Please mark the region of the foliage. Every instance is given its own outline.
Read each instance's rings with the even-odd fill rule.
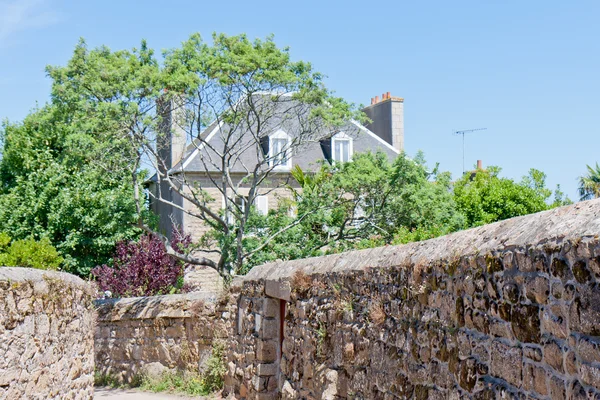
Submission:
[[[63,259],[47,238],[42,238],[39,242],[31,238],[13,241],[7,233],[0,232],[0,266],[15,266],[32,268],[50,270],[57,270],[63,261]]]
[[[501,168],[492,166],[484,170],[480,169],[471,174],[466,174],[454,184],[454,197],[459,209],[465,216],[469,227],[477,226],[513,217],[546,210],[552,207],[570,203],[569,199],[563,199],[562,192],[557,188],[554,202],[548,203],[553,192],[545,187],[545,174],[532,168],[528,175],[519,183],[507,178],[503,178],[499,176]]]
[[[279,189],[291,183],[274,173],[273,155],[265,153],[262,141],[287,117],[299,121],[289,151],[300,152],[305,144],[329,137],[349,120],[364,118],[356,109],[325,88],[323,75],[313,70],[310,62],[292,61],[288,48],[278,48],[272,37],[251,41],[244,35],[213,35],[212,43],[206,43],[196,33],[178,47],[165,51],[160,60],[143,40],[139,49],[112,51],[105,46],[90,50],[82,39],[66,65],[46,68],[52,83],[51,102],[27,116],[21,123],[5,122],[0,131],[0,227],[17,240],[46,238],[57,249],[66,270],[85,277],[93,266],[101,281],[121,296],[166,291],[182,264],[166,260],[173,256],[186,263],[210,266],[226,277],[246,271],[254,265],[270,260],[298,258],[319,254],[430,238],[468,227],[541,210],[568,202],[558,188],[552,205],[543,173],[533,170],[520,184],[498,176],[498,168],[463,176],[452,188],[449,174],[427,169],[421,154],[411,160],[403,154],[391,164],[383,154],[355,155],[353,162],[323,166],[314,174],[297,169],[292,173],[302,189],[264,216],[256,213],[255,204],[267,182]],[[203,160],[205,166],[218,167],[201,182],[169,171],[172,166],[160,150],[171,128],[165,116],[170,115],[194,147],[211,146],[200,133],[214,123],[219,125],[223,148],[213,148]],[[152,221],[144,192],[154,201],[173,206],[163,192],[178,195],[194,207],[180,210],[212,229],[192,248],[212,252],[218,260],[197,256],[169,240]],[[150,261],[152,284],[140,278],[145,267],[135,259]],[[208,195],[207,187],[218,190],[225,206],[215,211],[215,196]],[[154,173],[155,186],[168,190],[145,191],[149,175],[145,168]],[[258,155],[258,161],[246,164],[245,151]],[[234,164],[246,172],[241,177],[232,172]],[[143,231],[147,233],[136,246],[132,241]],[[109,261],[119,242],[115,260]],[[244,204],[235,203],[243,195]]]
[[[224,355],[225,345],[220,340],[213,343],[212,353],[206,361],[204,365],[204,371],[200,374],[194,373],[189,371],[169,372],[165,372],[158,378],[143,377],[141,387],[143,389],[155,392],[172,392],[181,393],[192,396],[207,395],[222,389],[223,385],[223,379],[226,372],[226,367],[224,361]]]
[[[205,362],[204,367],[204,371],[202,375],[202,384],[205,391],[209,393],[219,390],[223,387],[223,380],[227,370],[225,363],[225,342],[216,340],[213,345],[210,355]]]
[[[596,162],[595,168],[589,165],[586,165],[587,169],[587,174],[579,178],[579,189],[580,200],[588,200],[600,197],[600,165]]]
[[[211,393],[205,389],[202,379],[198,374],[189,372],[165,372],[158,378],[154,378],[144,377],[141,384],[141,389],[157,393],[162,392],[170,392],[181,393],[193,396],[204,395]]]
[[[246,267],[278,259],[291,259],[357,248],[365,248],[425,239],[449,233],[464,227],[464,218],[457,210],[450,189],[449,175],[436,170],[428,172],[421,154],[413,160],[402,154],[391,164],[384,153],[355,154],[352,162],[330,165],[325,163],[315,174],[307,173],[297,168],[292,173],[302,188],[293,190],[295,202],[281,201],[279,207],[270,211],[268,216],[254,215],[249,222],[249,235],[244,244],[250,248],[256,248],[263,238],[268,237],[284,227],[296,224],[253,255]],[[289,212],[295,208],[295,217]]]
[[[119,378],[111,374],[103,374],[95,370],[94,377],[94,386],[99,387],[105,387],[118,388],[128,386],[134,387],[139,386],[139,382],[134,378],[134,382],[129,385],[126,385],[121,382]]]
[[[85,277],[93,266],[107,262],[117,240],[132,238],[137,235],[131,224],[136,218],[131,186],[118,168],[112,168],[111,164],[120,165],[122,159],[112,146],[119,147],[107,134],[100,130],[103,126],[103,120],[78,114],[61,106],[52,104],[33,112],[21,123],[5,123],[0,132],[2,158],[0,162],[0,226],[15,239],[46,238],[53,244],[64,259],[63,269]]]
[[[296,167],[292,172],[301,189],[292,188],[293,200],[281,200],[278,208],[271,209],[268,216],[253,214],[249,221],[248,230],[249,234],[244,243],[249,249],[259,248],[248,261],[243,273],[253,266],[269,261],[293,259],[353,249],[361,249],[393,244],[402,244],[429,239],[460,230],[516,216],[540,211],[570,203],[558,186],[554,193],[545,186],[545,173],[534,169],[518,183],[499,176],[500,168],[494,167],[467,174],[452,185],[449,173],[439,171],[437,166],[429,171],[421,152],[412,159],[403,154],[390,163],[384,154],[355,154],[352,162],[331,165],[325,164],[315,173],[308,173]],[[294,225],[260,249],[259,244],[274,232],[290,225]]]
[[[270,106],[289,96],[299,105],[296,116],[304,121],[303,130],[295,133],[294,149],[307,139],[314,140],[315,126],[336,126],[353,118],[362,118],[353,106],[334,96],[324,87],[322,74],[314,71],[308,62],[292,61],[287,48],[278,48],[272,37],[251,41],[245,36],[213,35],[211,44],[206,43],[195,33],[179,47],[165,51],[160,62],[143,41],[139,49],[115,51],[102,47],[90,50],[81,40],[66,66],[47,68],[52,81],[52,107],[60,110],[63,126],[51,124],[58,133],[82,132],[85,151],[79,152],[81,163],[74,163],[79,168],[102,171],[109,181],[98,196],[98,213],[77,204],[78,218],[90,219],[90,230],[99,232],[103,247],[93,241],[97,238],[87,231],[72,238],[74,227],[67,223],[59,232],[53,226],[49,235],[62,253],[70,255],[80,275],[87,270],[80,265],[84,255],[100,254],[99,260],[110,251],[117,240],[134,238],[136,233],[131,223],[162,240],[169,253],[188,263],[207,265],[216,269],[224,276],[239,272],[245,260],[253,255],[244,252],[243,242],[247,238],[246,225],[259,192],[258,186],[267,179],[274,167],[266,155],[255,165],[247,165],[248,175],[239,180],[231,177],[231,165],[240,162],[240,147],[252,152],[261,148],[261,138],[272,129],[268,121],[277,118]],[[167,238],[150,224],[145,213],[146,199],[141,194],[146,183],[139,173],[143,164],[149,164],[158,185],[164,185],[194,206],[195,210],[183,210],[218,232],[205,237],[196,247],[218,253],[218,261],[181,253],[171,247]],[[172,165],[160,153],[161,144],[170,128],[165,129],[166,113],[177,114],[176,122],[193,141],[193,145],[204,146],[203,137],[199,135],[214,120],[221,124],[224,148],[214,152],[221,158],[207,160],[207,164],[222,166],[209,186],[219,190],[226,203],[222,213],[214,211],[214,198],[208,196],[205,188],[190,182],[184,177],[166,173]],[[81,190],[81,198],[99,192],[92,185],[100,182],[91,177]],[[241,194],[240,185],[247,185],[243,192],[247,199],[245,206],[235,205],[235,198]],[[115,215],[104,233],[99,222],[103,215]],[[252,132],[244,137],[255,141],[239,147],[239,131]],[[45,188],[54,175],[49,173],[44,180],[39,179],[33,188]],[[44,208],[54,192],[42,198],[39,207],[51,215],[55,210]],[[149,190],[155,202],[169,203],[170,199]],[[65,176],[52,187],[73,186]],[[37,228],[33,223],[19,225],[29,232]],[[116,199],[117,213],[105,212]],[[21,193],[11,204],[15,207],[26,195]],[[89,133],[99,134],[91,144]],[[93,155],[107,154],[107,161]],[[39,195],[32,187],[30,197]],[[32,213],[31,220],[38,221],[37,214]],[[43,224],[38,230],[50,230]],[[80,248],[83,243],[90,244],[87,248]],[[222,186],[216,182],[230,182]]]
[[[164,244],[160,239],[152,235],[142,235],[137,242],[129,241],[122,241],[117,243],[115,255],[111,266],[104,265],[94,268],[91,272],[97,279],[101,291],[110,291],[116,297],[150,296],[169,293],[181,280],[183,273],[183,263],[167,254]],[[171,245],[184,253],[191,243],[189,236],[182,236],[175,230]]]

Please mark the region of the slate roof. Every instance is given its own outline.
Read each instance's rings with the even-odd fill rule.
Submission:
[[[295,148],[292,157],[292,165],[299,165],[304,171],[316,171],[319,167],[319,161],[329,159],[327,146],[322,146],[320,139],[329,140],[335,133],[342,132],[353,138],[353,153],[382,151],[392,160],[400,153],[393,146],[373,133],[356,121],[351,121],[333,130],[318,121],[308,119],[310,108],[288,97],[281,97],[276,103],[270,102],[263,107],[263,115],[272,115],[262,122],[261,130],[263,137],[268,136],[279,130],[283,130],[292,138],[299,136],[311,138]],[[232,131],[230,126],[222,122],[215,121],[200,134],[201,140],[196,139],[193,143],[188,145],[182,161],[174,166],[169,172],[173,174],[184,172],[193,173],[220,172],[220,159],[211,148],[221,150],[224,146],[224,136],[229,132],[239,146],[248,146],[248,149],[240,154],[239,161],[234,163],[231,168],[232,173],[247,173],[246,167],[253,168],[258,162],[259,157],[252,132],[256,128],[252,124],[238,127]]]

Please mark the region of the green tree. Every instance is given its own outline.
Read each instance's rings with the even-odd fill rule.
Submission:
[[[596,162],[595,168],[589,165],[586,165],[587,169],[587,174],[579,178],[579,189],[580,200],[588,200],[600,197],[600,166]]]
[[[351,162],[331,165],[325,164],[315,173],[306,173],[298,168],[293,171],[294,177],[302,188],[294,191],[293,201],[284,201],[278,209],[270,210],[268,217],[256,215],[252,221],[252,234],[245,243],[254,252],[246,267],[278,259],[292,259],[357,248],[373,247],[393,243],[403,243],[431,238],[464,228],[465,219],[457,210],[450,188],[450,175],[436,170],[428,171],[420,154],[413,160],[402,154],[392,164],[383,153],[356,154]],[[279,235],[276,239],[259,247],[255,237],[270,237],[272,233],[293,224],[292,228]],[[296,213],[296,217],[289,215],[292,208]]]
[[[126,148],[108,127],[113,122],[108,118],[101,118],[72,104],[54,100],[51,104],[33,111],[20,123],[5,122],[0,132],[2,158],[0,162],[0,228],[16,239],[48,239],[64,258],[63,269],[85,277],[91,268],[106,262],[111,256],[116,241],[135,237],[137,233],[132,224],[137,220],[129,174],[123,167],[127,165]]]
[[[546,175],[539,170],[531,169],[521,182],[516,182],[510,179],[498,176],[502,170],[498,167],[492,166],[486,169],[466,174],[454,184],[454,197],[459,209],[465,216],[469,227],[478,226],[514,217],[546,210],[552,207],[570,203],[570,199],[564,199],[559,187],[555,192],[555,198],[553,202],[549,203],[552,191],[546,188],[545,183]]]
[[[49,270],[56,270],[62,264],[63,260],[47,238],[37,241],[32,239],[18,240],[13,241],[8,234],[4,232],[0,232],[0,266],[15,266]]]
[[[275,165],[269,156],[261,152],[262,139],[272,131],[272,121],[292,115],[302,122],[300,131],[289,133],[294,139],[286,151],[294,151],[308,141],[320,140],[313,134],[360,116],[351,105],[332,95],[323,84],[323,76],[313,70],[309,63],[291,60],[288,49],[278,49],[272,37],[251,41],[244,35],[234,36],[214,35],[211,45],[204,42],[196,33],[177,48],[166,51],[160,63],[143,41],[140,49],[113,52],[105,47],[89,50],[82,40],[76,48],[73,56],[66,66],[49,68],[48,73],[53,80],[52,100],[71,116],[70,126],[92,132],[104,131],[103,143],[118,145],[116,162],[107,166],[99,159],[98,164],[115,170],[117,179],[130,189],[135,206],[136,226],[161,238],[169,254],[188,263],[210,266],[226,276],[240,271],[244,262],[251,255],[243,250],[247,224],[262,184],[270,179]],[[146,198],[141,194],[145,183],[139,172],[145,163],[154,174],[158,186],[165,185],[195,207],[181,210],[217,231],[197,244],[197,249],[216,253],[216,259],[183,253],[170,246],[167,237],[153,227],[144,216]],[[209,174],[210,188],[217,188],[225,202],[223,213],[216,209],[213,197],[207,194],[206,187],[182,174],[175,176],[168,172],[171,166],[159,151],[164,135],[164,115],[173,113],[192,144],[198,147],[211,146],[200,134],[212,120],[220,125],[223,147],[215,150],[213,159],[204,161],[219,168],[219,172]],[[243,167],[249,172],[240,178],[232,173],[232,165],[246,160],[241,155],[244,151],[262,154],[257,162]],[[151,192],[154,201],[174,205],[159,193]],[[284,98],[292,100],[285,109],[276,107]],[[242,206],[234,201],[242,195],[246,200]]]

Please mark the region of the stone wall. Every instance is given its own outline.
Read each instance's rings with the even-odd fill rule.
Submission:
[[[449,399],[469,398],[570,399],[600,398],[600,199],[502,222],[419,243],[387,247],[303,260],[268,264],[255,268],[245,277],[235,282],[232,301],[239,307],[232,325],[226,389],[238,398],[259,399]]]
[[[94,379],[93,338],[94,312],[92,301],[92,291],[89,285],[77,277],[64,273],[23,268],[0,267],[0,399],[92,399]]]
[[[95,355],[97,372],[130,383],[140,374],[158,375],[167,370],[187,370],[198,371],[211,352],[213,340],[226,337],[226,326],[222,321],[229,318],[225,306],[220,304],[215,294],[205,293],[190,293],[188,294],[104,300],[97,301],[98,319],[95,334]]]

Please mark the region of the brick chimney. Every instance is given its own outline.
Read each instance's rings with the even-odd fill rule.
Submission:
[[[381,100],[378,95],[371,99],[371,105],[362,110],[372,122],[364,126],[391,145],[399,151],[403,151],[404,145],[404,117],[403,108],[404,98],[392,97],[390,92],[382,93]]]

